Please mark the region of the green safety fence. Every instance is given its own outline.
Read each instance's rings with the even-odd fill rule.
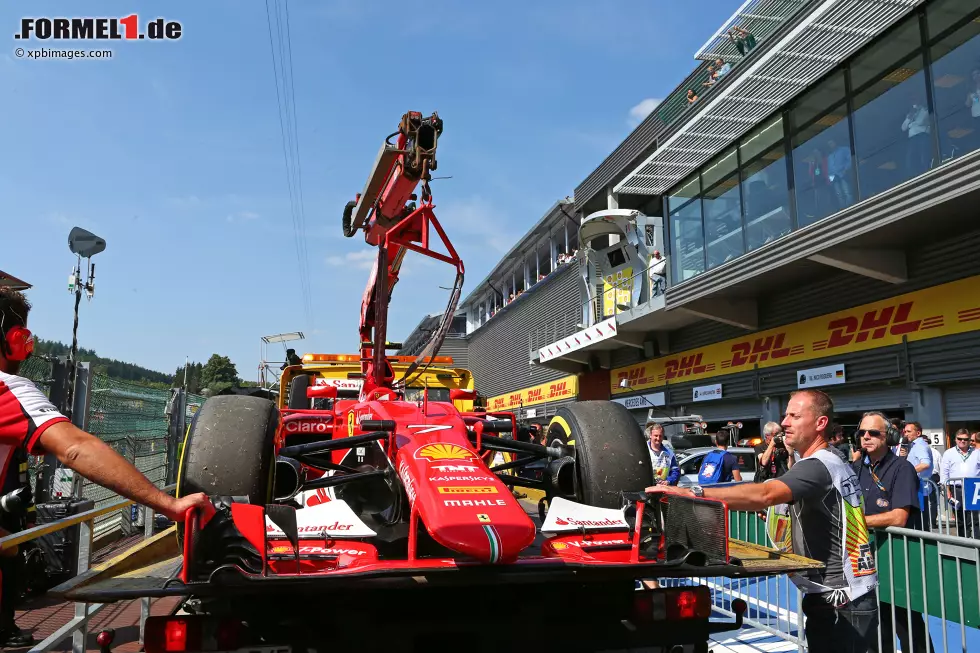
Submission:
[[[880,600],[907,608],[967,627],[980,628],[980,565],[980,541],[906,529],[871,530],[877,555]],[[729,537],[767,546],[772,546],[767,537],[766,522],[754,513],[731,511],[729,515]]]

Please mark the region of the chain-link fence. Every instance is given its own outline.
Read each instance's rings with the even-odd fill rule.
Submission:
[[[114,379],[102,374],[91,374],[89,382],[90,390],[87,431],[100,438],[131,463],[159,488],[172,479],[179,460],[180,446],[193,414],[207,398],[187,393],[182,397],[177,389],[157,389]],[[49,357],[33,356],[22,364],[19,375],[29,378],[57,405],[60,398],[52,396],[51,387],[57,384],[55,375],[70,375],[70,366]],[[96,538],[119,528],[127,534],[135,527],[141,527],[142,511],[126,511],[96,519],[95,532]],[[111,491],[84,479],[81,485],[81,497],[93,500],[97,509],[119,498]],[[52,496],[68,496],[72,491],[72,475],[56,473],[47,484]],[[44,477],[45,457],[31,456],[29,465],[31,485],[37,499],[46,493],[37,491],[39,483]]]

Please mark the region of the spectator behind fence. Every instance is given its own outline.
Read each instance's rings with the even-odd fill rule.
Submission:
[[[779,478],[793,465],[795,452],[785,442],[780,424],[773,422],[768,422],[763,429],[763,435],[764,441],[755,447],[755,453],[758,463],[755,481],[760,482],[773,478]]]
[[[920,481],[918,494],[920,503],[920,508],[926,514],[930,516],[928,523],[932,522],[931,516],[934,510],[930,504],[935,505],[935,497],[932,497],[932,488],[929,482],[933,472],[933,459],[931,449],[926,439],[922,437],[922,427],[918,422],[913,421],[903,424],[903,437],[899,446],[893,453],[906,458],[914,467]]]
[[[946,497],[955,513],[958,535],[962,537],[980,537],[980,511],[964,511],[962,478],[980,476],[980,450],[971,445],[971,437],[968,429],[962,428],[955,433],[955,447],[946,450],[943,454],[940,475],[941,485],[945,487]]]
[[[729,430],[721,429],[714,437],[716,449],[705,455],[698,476],[699,485],[707,485],[734,481],[741,482],[742,478],[739,470],[737,456],[727,451],[730,440],[730,434]]]
[[[869,528],[900,527],[918,529],[922,526],[918,492],[919,481],[912,463],[895,455],[886,444],[890,425],[886,416],[877,410],[863,414],[857,433],[861,443],[862,459],[851,463],[864,496],[865,521]],[[933,649],[926,647],[926,631],[922,613],[911,611],[911,617],[904,607],[890,604],[888,592],[878,596],[882,638],[882,647],[879,653],[894,653],[894,632],[898,637],[903,652],[925,653]],[[909,647],[909,620],[911,627],[913,649]],[[895,620],[891,620],[894,606]],[[877,640],[874,647],[877,651]]]
[[[8,463],[15,448],[22,447],[31,455],[52,454],[61,464],[87,479],[137,503],[148,506],[176,521],[181,520],[188,509],[208,504],[207,495],[199,493],[177,499],[160,490],[130,463],[102,440],[74,426],[48,399],[31,380],[17,375],[22,362],[33,352],[33,336],[27,328],[27,320],[31,305],[23,294],[8,288],[0,287],[0,444],[6,445],[5,459],[0,461],[0,467],[10,474]],[[0,645],[13,647],[26,645],[33,641],[30,635],[23,633],[8,620],[0,634]],[[18,555],[17,546],[5,550],[7,556]],[[0,537],[9,533],[0,527]]]
[[[660,423],[652,422],[647,425],[646,429],[653,473],[653,477],[659,485],[677,485],[680,475],[680,470],[673,451],[664,445],[664,428]]]
[[[650,486],[646,492],[699,496],[726,502],[730,510],[758,512],[780,504],[788,504],[792,520],[792,553],[821,561],[824,567],[792,574],[789,579],[805,594],[800,605],[805,618],[805,633],[809,653],[856,653],[869,650],[877,637],[878,605],[874,590],[879,583],[865,521],[860,490],[853,469],[827,450],[833,404],[829,396],[817,390],[801,390],[791,395],[782,424],[787,442],[801,457],[782,477],[759,484],[745,484],[720,488]]]

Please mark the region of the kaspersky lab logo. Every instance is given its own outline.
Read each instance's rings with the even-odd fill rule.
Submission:
[[[121,18],[103,18],[25,17],[21,19],[20,31],[14,34],[14,39],[23,40],[137,40],[143,39],[160,40],[177,40],[181,38],[182,26],[180,22],[156,18],[146,23],[145,28],[141,29],[138,14],[134,14]]]

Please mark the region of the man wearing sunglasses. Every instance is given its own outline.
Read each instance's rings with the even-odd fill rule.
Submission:
[[[877,640],[878,604],[874,590],[878,579],[862,508],[863,496],[852,468],[827,448],[832,428],[833,403],[829,396],[818,390],[800,390],[790,397],[782,424],[786,444],[797,452],[799,457],[792,468],[778,478],[759,484],[745,484],[721,488],[681,488],[657,485],[645,489],[649,493],[667,493],[723,500],[734,510],[759,512],[776,505],[789,503],[792,526],[792,552],[824,563],[824,568],[790,575],[791,579],[804,594],[801,607],[806,619],[805,633],[809,653],[853,653],[871,650]]]
[[[980,450],[972,445],[970,433],[966,428],[960,428],[955,435],[955,447],[946,450],[942,457],[940,475],[941,486],[945,488],[947,498],[954,510],[958,534],[961,537],[980,537],[980,522],[977,511],[968,511],[963,508],[963,478],[980,476]]]
[[[896,455],[888,446],[887,438],[890,425],[887,417],[877,410],[863,414],[857,433],[863,456],[852,465],[865,499],[865,520],[869,528],[886,528],[891,526],[917,529],[921,528],[921,515],[919,507],[919,478],[914,467],[908,459]],[[889,594],[885,593],[880,597],[879,611],[882,636],[882,650],[878,653],[892,653],[894,649],[894,632],[898,637],[902,651],[925,653],[933,649],[926,646],[926,632],[922,614],[914,611],[909,616],[904,607],[894,605],[895,618],[893,623]],[[908,624],[911,620],[912,648],[910,648]]]
[[[203,505],[208,501],[203,492],[177,499],[160,490],[131,464],[98,438],[77,428],[52,405],[44,394],[28,379],[17,375],[21,364],[33,352],[33,337],[26,326],[30,305],[22,293],[0,286],[0,486],[7,474],[18,472],[7,468],[17,449],[22,447],[31,455],[53,454],[65,466],[94,482],[138,503],[148,506],[174,520],[181,520],[189,508]],[[13,621],[12,599],[6,590],[0,600],[0,646],[28,646],[34,639],[18,630]],[[0,574],[8,575],[5,568],[17,553],[16,549],[4,551],[9,557],[0,558]],[[0,528],[0,537],[10,534]]]

